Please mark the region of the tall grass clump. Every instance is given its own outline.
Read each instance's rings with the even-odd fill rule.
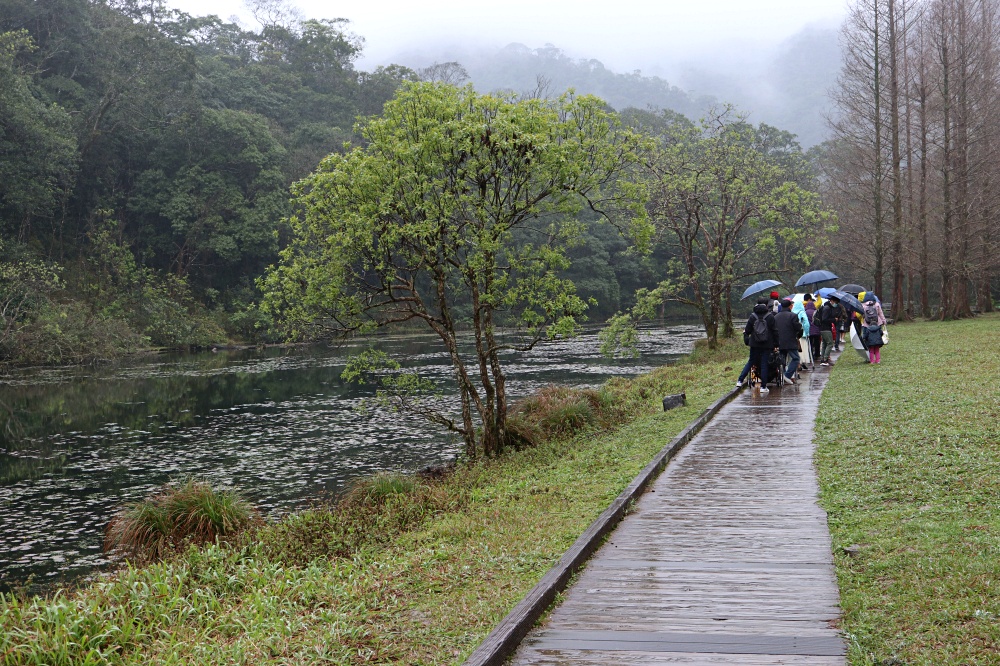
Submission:
[[[145,563],[157,561],[187,546],[232,540],[250,528],[261,525],[263,521],[258,511],[233,490],[217,491],[207,484],[190,480],[179,486],[167,485],[145,500],[125,506],[112,518],[105,532],[104,552],[119,554],[134,562]]]
[[[288,517],[259,533],[260,544],[269,557],[289,565],[304,566],[315,561],[351,557],[359,552],[376,548],[398,538],[401,534],[418,526],[427,519],[442,512],[455,509],[459,505],[458,497],[445,483],[425,482],[410,474],[382,473],[355,482],[337,502],[317,505]]]
[[[521,400],[513,405],[509,415],[508,428],[516,446],[536,445],[540,442],[568,437],[581,431],[606,426],[610,397],[601,391],[551,385],[542,388],[536,393]]]

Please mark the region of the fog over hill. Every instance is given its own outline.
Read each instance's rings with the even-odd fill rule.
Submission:
[[[558,93],[571,86],[578,92],[599,95],[614,107],[669,108],[697,119],[712,103],[731,103],[748,115],[751,122],[764,122],[795,133],[804,149],[823,141],[828,133],[825,117],[831,107],[827,92],[833,87],[841,63],[836,27],[825,25],[808,26],[777,45],[732,45],[707,53],[693,54],[690,59],[651,59],[650,71],[616,72],[598,60],[572,54],[551,43],[534,47],[516,43],[499,48],[441,44],[400,51],[390,61],[415,68],[456,60],[465,68],[478,91],[505,89],[523,92],[535,90],[540,79],[548,83],[548,93]]]

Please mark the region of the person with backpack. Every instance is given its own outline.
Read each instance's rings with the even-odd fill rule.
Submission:
[[[778,337],[775,325],[775,314],[769,310],[767,298],[759,298],[744,328],[744,343],[750,347],[749,359],[737,382],[737,387],[742,386],[752,367],[757,367],[761,385],[760,392],[765,394],[769,392],[767,388],[769,365],[769,354],[776,349]]]
[[[799,339],[803,333],[803,327],[796,312],[792,312],[793,301],[785,298],[781,303],[781,310],[774,317],[775,328],[777,333],[777,347],[786,366],[784,380],[791,384],[795,383],[794,376],[800,361],[799,348]]]
[[[814,323],[818,324],[822,341],[820,353],[820,365],[825,366],[830,366],[830,353],[834,346],[834,332],[837,322],[847,316],[837,297],[831,295],[817,311],[814,317]]]
[[[884,343],[883,338],[883,327],[887,323],[880,304],[873,299],[869,299],[863,305],[863,310],[862,314],[863,326],[862,332],[864,341],[868,349],[870,364],[880,364],[880,350]]]

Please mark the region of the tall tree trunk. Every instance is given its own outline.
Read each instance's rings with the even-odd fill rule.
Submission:
[[[947,26],[950,0],[946,0],[940,3],[941,12],[939,28],[939,43],[938,52],[942,75],[940,87],[942,106],[943,135],[942,156],[942,253],[940,303],[940,319],[950,318],[952,311],[951,298],[954,276],[954,269],[951,249],[953,241],[952,179],[953,159],[952,134],[952,93],[950,89],[950,77],[951,57],[949,43],[951,36]]]
[[[957,244],[952,283],[951,317],[956,318],[971,316],[969,288],[969,236],[971,231],[970,170],[970,136],[971,112],[969,83],[971,50],[970,37],[966,7],[968,0],[956,0],[956,12],[957,32],[956,36],[958,79],[956,92],[957,96],[955,114],[956,125],[955,140],[956,176],[955,201]]]
[[[884,175],[882,99],[883,92],[882,73],[882,43],[881,20],[879,16],[879,4],[876,0],[875,5],[873,66],[874,78],[874,171],[876,176],[873,180],[874,225],[873,236],[874,264],[874,293],[884,295],[883,287],[884,269],[884,214],[883,209]]]
[[[896,0],[888,0],[888,8],[890,79],[890,132],[892,172],[893,222],[890,264],[893,286],[891,299],[892,303],[892,316],[897,320],[905,319],[902,260],[904,231],[900,140],[899,81],[899,38],[897,24]]]
[[[929,128],[928,109],[929,97],[926,52],[923,42],[925,31],[922,26],[919,50],[920,55],[919,67],[920,83],[917,91],[919,103],[918,109],[920,150],[920,172],[918,213],[919,235],[919,288],[920,310],[922,318],[930,318],[931,314],[929,295],[930,270],[928,208],[928,180],[930,167],[929,150]]]

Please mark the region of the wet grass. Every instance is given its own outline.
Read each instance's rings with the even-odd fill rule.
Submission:
[[[741,344],[712,353],[700,347],[688,361],[633,380],[608,382],[596,403],[584,396],[589,406],[604,405],[615,428],[606,428],[605,417],[582,419],[583,434],[548,440],[475,465],[462,465],[438,480],[382,476],[357,486],[341,504],[320,506],[264,528],[231,546],[191,547],[179,556],[149,566],[125,569],[74,592],[46,598],[0,595],[0,664],[150,664],[231,663],[254,664],[457,664],[474,648],[650,460],[657,451],[730,387],[746,355]],[[571,396],[542,411],[558,431],[579,418],[558,405],[580,403]],[[662,395],[686,392],[687,406],[662,413]]]
[[[145,500],[123,507],[110,521],[105,533],[104,552],[123,556],[133,563],[148,563],[161,560],[189,546],[236,539],[248,530],[263,523],[260,513],[236,492],[231,490],[215,490],[208,484],[189,480],[181,484],[169,484]]]
[[[890,345],[883,349],[881,365],[866,365],[850,350],[842,356],[823,395],[817,425],[822,502],[829,513],[851,665],[921,664],[1000,664],[1000,316],[991,315],[960,322],[894,325]]]

